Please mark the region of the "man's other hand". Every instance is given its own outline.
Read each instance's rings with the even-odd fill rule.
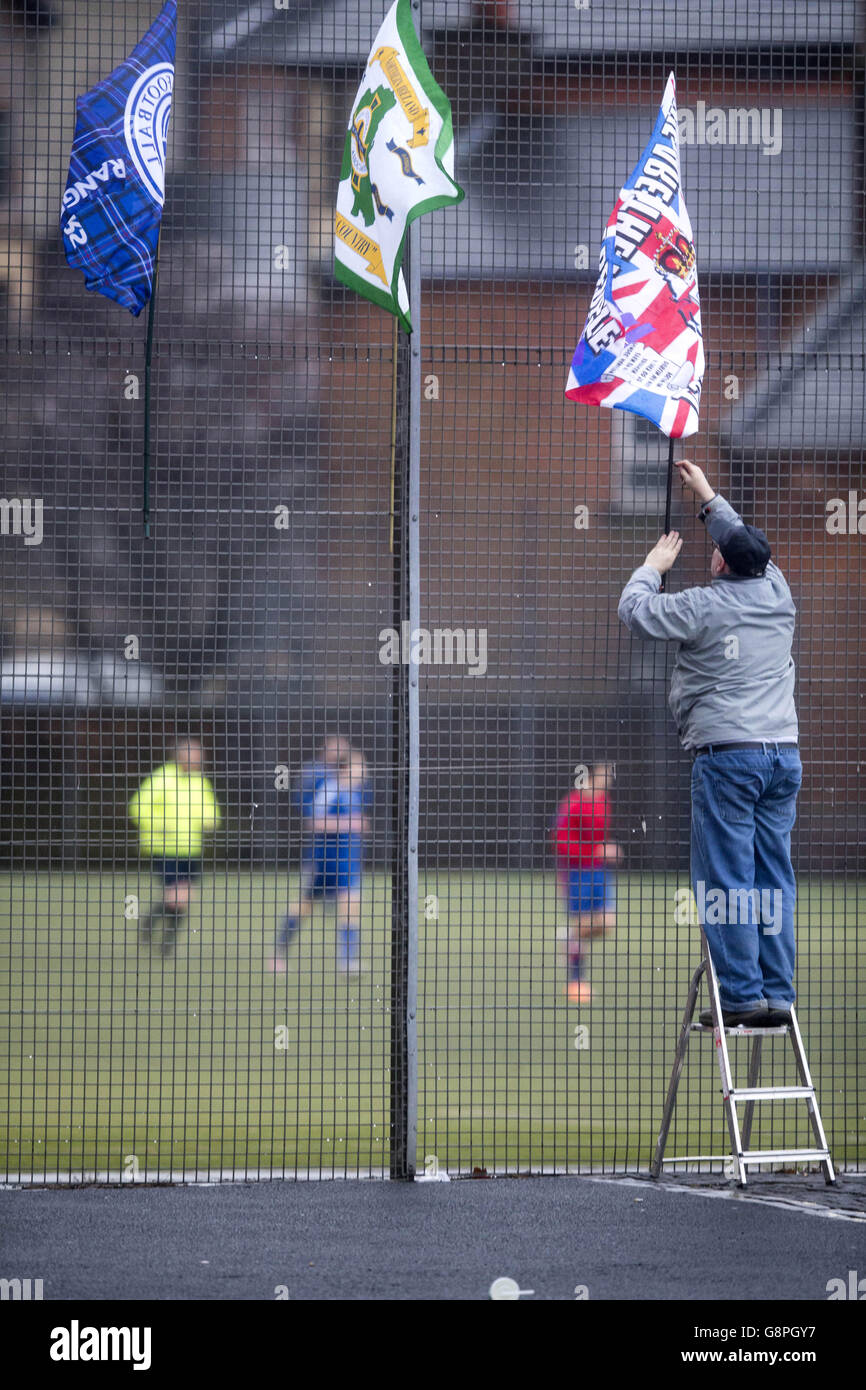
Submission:
[[[696,464],[685,459],[674,462],[679,472],[682,485],[693,493],[697,499],[703,503],[707,502],[715,496],[714,490],[709,484],[702,470]]]
[[[644,564],[653,567],[662,576],[670,570],[678,557],[684,542],[677,531],[673,531],[667,534],[663,534],[645,559]]]

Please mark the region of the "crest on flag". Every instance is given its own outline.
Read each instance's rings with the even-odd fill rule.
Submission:
[[[410,222],[428,211],[462,200],[464,193],[454,180],[454,148],[450,103],[433,77],[414,29],[408,0],[395,0],[376,36],[351,113],[345,141],[335,217],[335,274],[339,280],[395,315],[410,332],[408,297],[401,268],[406,231]]]
[[[166,150],[174,82],[174,63],[164,62],[153,66],[143,73],[131,90],[124,110],[124,135],[129,153],[146,189],[160,206],[164,204]]]
[[[584,329],[573,358],[565,394],[579,403],[622,409],[651,419],[666,436],[679,439],[697,431],[704,362],[695,248],[681,184],[675,78],[671,72],[652,135],[610,215],[600,251],[598,279]]]
[[[166,0],[162,12],[128,57],[109,76],[76,101],[76,125],[60,219],[67,262],[84,273],[86,287],[120,303],[136,317],[152,295],[161,215],[164,201],[166,151],[173,90],[177,15],[176,0]]]

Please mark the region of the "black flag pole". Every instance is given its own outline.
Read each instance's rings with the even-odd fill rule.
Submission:
[[[672,483],[674,460],[673,456],[674,448],[673,438],[669,437],[665,516],[664,527],[664,534],[669,534],[671,523],[672,501]],[[665,592],[666,586],[667,574],[662,574],[661,579],[661,585],[660,592]]]
[[[145,538],[150,538],[150,454],[151,432],[151,377],[155,306],[158,278],[158,259],[159,241],[158,239],[154,267],[154,279],[148,306],[148,311],[145,353],[144,404],[143,483],[142,512]]]

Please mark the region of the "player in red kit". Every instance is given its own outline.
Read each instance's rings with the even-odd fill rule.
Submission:
[[[567,946],[568,973],[567,996],[572,1004],[589,1004],[592,998],[592,990],[584,975],[589,942],[615,927],[615,889],[612,869],[622,858],[621,848],[608,840],[610,809],[609,791],[613,778],[613,765],[601,762],[592,769],[587,786],[570,792],[560,803],[552,831],[552,837],[560,885],[570,918]]]

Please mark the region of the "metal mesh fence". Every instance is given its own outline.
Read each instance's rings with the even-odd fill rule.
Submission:
[[[85,288],[63,259],[57,223],[78,94],[112,71],[158,14],[151,0],[0,4],[0,330],[4,385],[0,627],[0,909],[5,1178],[380,1174],[645,1168],[650,1158],[699,932],[676,896],[688,883],[690,758],[680,749],[666,703],[672,652],[631,638],[616,618],[619,592],[663,528],[667,442],[635,416],[572,405],[562,391],[595,281],[599,239],[620,187],[648,137],[669,70],[677,72],[684,189],[695,231],[707,362],[700,433],[684,450],[741,512],[767,532],[799,608],[795,651],[804,778],[792,848],[798,879],[799,1013],[836,1161],[863,1161],[863,640],[864,158],[863,5],[857,0],[637,4],[637,0],[426,0],[412,8],[434,75],[452,102],[461,203],[420,220],[420,508],[414,514],[406,464],[411,344],[389,317],[333,279],[334,200],[347,119],[385,3],[182,0],[150,383],[152,536],[142,526],[145,324]],[[620,845],[614,925],[586,951],[592,1000],[577,1007],[566,991],[567,916],[559,895],[549,831],[560,800],[598,763],[612,764],[611,839]],[[719,1153],[726,1143],[713,1049],[695,1041],[669,1151]],[[199,846],[148,839],[129,807],[178,773],[218,807]],[[322,767],[357,823],[351,884],[309,858]],[[420,755],[407,739],[408,528],[420,525],[420,617],[431,646],[420,670]],[[689,502],[675,496],[673,522],[687,541],[671,589],[708,581],[710,543]],[[412,908],[411,764],[420,775],[417,953]],[[759,1146],[804,1137],[793,1111],[760,1117]],[[789,1075],[781,1048],[765,1065],[767,1078]]]

